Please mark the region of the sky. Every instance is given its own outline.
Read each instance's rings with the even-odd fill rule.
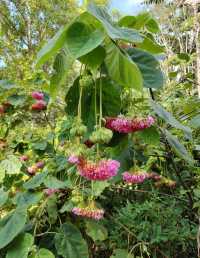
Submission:
[[[114,9],[118,9],[121,13],[126,14],[131,14],[133,15],[139,12],[144,10],[145,8],[145,6],[140,3],[144,1],[142,0],[112,0],[111,3],[111,8]]]

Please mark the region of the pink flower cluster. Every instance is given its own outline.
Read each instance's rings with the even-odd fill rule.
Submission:
[[[101,160],[101,161],[97,163],[89,162],[81,159],[78,165],[78,169],[81,175],[82,176],[90,180],[104,181],[109,179],[117,175],[118,170],[120,166],[120,164],[118,161],[108,159],[110,160]]]
[[[75,215],[89,218],[93,219],[98,220],[102,219],[104,215],[104,210],[102,209],[98,209],[82,208],[75,207],[72,209],[72,213],[76,214]]]
[[[39,100],[43,100],[44,98],[44,94],[42,92],[34,91],[34,93],[33,91],[31,95],[33,99]]]
[[[106,122],[105,127],[114,131],[116,131],[120,133],[130,133],[146,129],[147,128],[148,128],[154,124],[155,120],[152,116],[148,116],[147,118],[143,119],[135,118],[137,119],[130,119],[122,117],[110,118],[106,118]]]
[[[135,184],[143,183],[145,180],[150,178],[149,175],[149,173],[143,172],[138,172],[133,174],[129,172],[124,172],[123,175],[123,179],[126,183],[130,183]]]
[[[44,193],[48,196],[50,196],[54,194],[54,193],[58,193],[61,191],[59,189],[55,189],[47,188],[48,189],[44,189]]]
[[[79,162],[79,157],[73,154],[69,156],[68,161],[69,163],[74,164],[78,164]]]
[[[36,164],[31,166],[27,168],[27,172],[31,175],[34,175],[38,170],[43,168],[45,165],[46,164],[42,161],[37,162]]]
[[[44,94],[42,92],[34,91],[34,93],[33,91],[31,95],[32,97],[32,98],[36,100],[36,104],[35,102],[32,106],[32,110],[38,111],[46,109],[47,104],[44,100]]]
[[[22,155],[20,158],[20,161],[23,162],[30,160],[28,159],[30,158],[26,155]]]

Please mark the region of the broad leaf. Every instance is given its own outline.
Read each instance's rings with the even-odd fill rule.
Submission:
[[[32,258],[55,258],[54,254],[50,251],[48,249],[42,248],[38,251],[38,253]]]
[[[146,129],[142,131],[137,133],[140,138],[147,144],[155,145],[155,146],[159,145],[160,141],[160,136],[158,132],[155,127],[152,126],[152,127]]]
[[[8,97],[8,102],[14,106],[16,107],[21,106],[23,106],[24,105],[26,100],[27,100],[27,96],[25,95],[21,95],[15,94]]]
[[[6,192],[2,189],[4,188],[0,188],[0,208],[2,206],[7,202],[8,198],[8,192]]]
[[[174,151],[176,152],[179,157],[185,160],[191,164],[194,164],[194,161],[191,155],[192,154],[189,154],[184,145],[181,144],[176,136],[172,135],[168,130],[166,130],[164,131],[166,136],[167,140],[171,146]]]
[[[17,193],[17,194],[12,202],[18,206],[20,206],[27,207],[27,208],[32,205],[36,205],[41,199],[43,195],[43,193],[41,192],[35,192],[37,193],[29,192],[25,192],[21,193]]]
[[[110,183],[106,181],[104,182],[99,181],[95,181],[93,184],[93,188],[94,196],[98,197],[99,196],[100,196],[105,189],[110,185]]]
[[[0,80],[0,93],[2,93],[6,91],[17,87],[14,83],[8,80]]]
[[[0,228],[0,249],[6,246],[7,245],[21,232],[25,225],[26,221],[27,213],[25,208],[20,207],[15,210],[10,217],[9,216],[3,227]],[[1,224],[1,219],[0,222]]]
[[[86,55],[81,57],[80,60],[83,63],[87,65],[87,67],[93,71],[96,71],[100,66],[103,62],[105,58],[106,54],[105,49],[102,47],[100,46],[96,48],[92,51]]]
[[[103,31],[98,29],[99,30],[91,30],[91,28],[85,24],[80,22],[74,22],[69,28],[67,31],[66,39],[66,43],[69,51],[71,55],[75,58],[78,58],[87,54],[100,45],[104,39],[105,36]]]
[[[153,33],[158,33],[160,30],[159,25],[155,19],[153,18],[152,18],[149,20],[148,21],[145,25],[145,26],[147,29],[149,31]]]
[[[0,165],[1,169],[5,171],[8,174],[16,174],[20,173],[20,170],[22,165],[18,158],[16,156],[12,155],[8,155],[6,160],[1,161]]]
[[[33,246],[34,240],[33,236],[30,234],[27,233],[20,235],[14,240],[7,253],[6,258],[17,258],[15,257],[23,258],[27,258],[28,254]]]
[[[89,258],[88,249],[87,245],[80,232],[79,231],[73,224],[69,223],[64,223],[61,227],[59,231],[55,236],[55,244],[58,254],[64,257],[65,258]]]
[[[86,224],[86,231],[87,235],[89,235],[92,239],[94,241],[103,241],[107,239],[108,235],[107,229],[102,225],[101,225],[98,223],[90,221],[89,220]]]
[[[38,53],[37,55],[36,66],[38,68],[42,65],[48,60],[62,48],[65,42],[66,38],[66,31],[68,27],[69,26],[63,26],[55,35],[55,36],[46,43]]]
[[[49,220],[51,224],[55,224],[57,220],[58,215],[57,204],[57,197],[56,195],[52,195],[48,198],[47,202],[47,206],[46,207],[48,215]]]
[[[60,53],[56,56],[53,67],[54,69],[54,73],[51,78],[50,83],[50,93],[52,97],[55,97],[58,90],[60,86],[61,86],[65,83],[69,70],[71,67],[74,60],[69,53],[67,47],[64,47]]]
[[[118,115],[121,109],[121,88],[107,77],[104,77],[101,79],[102,83],[102,94],[103,112],[103,116],[114,116]],[[83,121],[88,127],[89,131],[92,131],[95,124],[95,110],[94,106],[95,100],[95,91],[93,85],[87,86],[87,90],[83,90],[82,103],[82,117]],[[69,91],[66,97],[66,112],[71,115],[77,115],[77,109],[79,97],[79,78],[77,78],[72,86]],[[96,80],[97,92],[97,106],[99,106],[99,93],[100,79]]]
[[[128,250],[122,249],[116,249],[111,257],[112,258],[134,258],[134,256],[127,251]]]
[[[67,181],[61,181],[57,179],[58,178],[52,176],[48,176],[45,180],[44,183],[46,187],[53,189],[61,189],[70,188],[72,187],[70,183]]]
[[[198,116],[193,117],[190,122],[191,126],[196,129],[199,128],[200,128],[200,115],[196,115]]]
[[[192,136],[192,130],[188,127],[181,124],[172,114],[167,111],[159,104],[153,101],[151,101],[151,104],[153,109],[155,113],[167,123],[176,128],[184,131],[189,138],[193,137]]]
[[[155,88],[157,89],[163,86],[164,82],[164,76],[159,63],[154,56],[145,51],[135,48],[130,48],[128,51],[128,53],[133,61],[136,63],[140,70],[143,78],[144,86],[144,87],[149,88]]]
[[[119,39],[134,43],[137,42],[141,42],[143,41],[143,37],[135,30],[134,29],[122,28],[118,26],[113,23],[110,16],[107,11],[105,7],[101,7],[97,6],[94,4],[90,4],[88,8],[88,12],[97,18],[102,24],[106,30],[110,38],[115,39]]]
[[[164,52],[165,51],[164,47],[159,45],[153,40],[147,37],[144,37],[144,39],[142,43],[138,43],[137,46],[138,48],[143,49],[153,54],[159,54]]]
[[[34,189],[38,187],[43,183],[44,183],[48,173],[47,171],[36,175],[32,178],[23,184],[23,187],[28,190],[29,189]]]
[[[110,42],[106,47],[107,53],[107,55],[105,60],[107,69],[109,74],[111,78],[121,85],[122,85],[129,88],[133,88],[140,91],[142,90],[143,82],[142,75],[138,67],[129,57],[124,55],[114,44]]]

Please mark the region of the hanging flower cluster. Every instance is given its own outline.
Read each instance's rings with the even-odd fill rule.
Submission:
[[[118,161],[108,159],[110,160],[102,160],[97,163],[89,162],[91,161],[81,160],[81,161],[78,166],[79,173],[84,177],[90,180],[104,181],[109,179],[117,175],[118,170],[120,166],[120,164]]]
[[[78,157],[74,155],[72,155],[68,158],[68,162],[69,162],[72,164],[76,164],[79,171],[80,175],[90,180],[104,181],[109,179],[117,175],[118,170],[120,166],[120,164],[118,161],[109,159],[110,160],[102,160],[97,163],[94,163],[90,161],[88,161],[82,158]]]
[[[114,131],[121,133],[132,133],[138,131],[143,130],[150,127],[154,124],[155,120],[152,116],[148,116],[147,118],[143,119],[135,118],[137,119],[130,119],[123,117],[118,117],[114,118],[110,117],[106,118],[106,122],[105,127]]]
[[[36,104],[35,102],[32,106],[32,110],[38,111],[45,110],[47,106],[47,104],[44,99],[44,94],[42,92],[34,91],[33,93],[32,91],[32,95],[31,93],[32,98],[36,100]]]
[[[144,182],[145,180],[150,178],[149,175],[149,173],[145,172],[140,171],[142,172],[137,172],[133,174],[133,173],[128,172],[124,172],[123,175],[123,179],[126,183],[139,184]]]
[[[78,216],[89,218],[93,219],[98,220],[102,219],[104,215],[104,210],[102,209],[96,209],[98,208],[92,209],[88,207],[84,208],[75,207],[72,209],[72,213],[73,213]]]

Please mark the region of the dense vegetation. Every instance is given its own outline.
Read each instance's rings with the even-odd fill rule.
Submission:
[[[107,7],[109,1],[84,1],[83,6],[78,5],[76,1],[14,1],[3,0],[0,9],[1,28],[0,51],[1,65],[0,78],[0,258],[103,258],[177,258],[200,257],[200,233],[199,228],[200,188],[199,184],[200,144],[199,134],[200,130],[200,97],[199,22],[198,3],[192,5],[177,1],[171,3],[163,1],[145,1],[150,7],[151,12],[144,12],[134,16],[122,16],[116,11],[111,15]]]

